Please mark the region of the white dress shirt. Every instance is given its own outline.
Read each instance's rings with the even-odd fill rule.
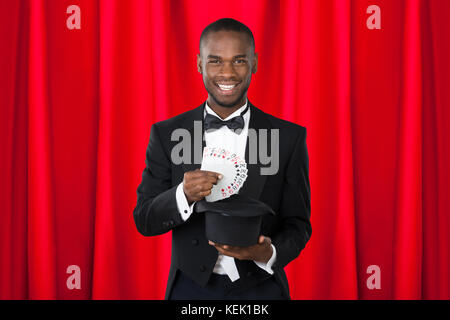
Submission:
[[[221,128],[214,130],[209,130],[209,132],[205,132],[205,138],[206,146],[209,147],[217,146],[231,151],[237,153],[241,158],[245,159],[245,154],[250,116],[250,108],[243,116],[245,122],[244,127],[241,133],[237,134],[226,126],[222,126]],[[239,279],[239,274],[233,257],[219,254],[217,261],[213,270],[214,273],[221,274],[227,274],[232,282]],[[177,206],[183,220],[186,221],[192,213],[195,202],[189,206],[183,190],[183,183],[180,183],[176,191],[176,196]],[[273,251],[272,258],[266,263],[254,261],[259,267],[271,274],[273,274],[272,267],[276,259],[276,252],[275,247],[271,244]],[[226,118],[225,121],[241,114],[247,106],[248,100],[244,105]],[[206,103],[204,116],[208,113],[220,118]]]

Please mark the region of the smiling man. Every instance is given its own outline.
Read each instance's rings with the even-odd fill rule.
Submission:
[[[198,70],[203,76],[203,81],[208,94],[207,103],[220,117],[224,119],[237,110],[246,104],[247,96],[247,91],[250,85],[252,73],[256,73],[257,69],[258,56],[256,55],[253,36],[249,29],[246,33],[245,26],[241,26],[242,31],[236,31],[224,29],[220,31],[214,24],[207,27],[203,32],[200,39],[200,52],[197,56],[197,64]],[[229,20],[219,21],[216,24],[224,23]]]
[[[290,299],[289,289],[284,267],[299,255],[311,236],[310,211],[310,188],[308,174],[308,157],[306,145],[306,129],[296,124],[279,119],[260,110],[248,101],[247,93],[253,74],[257,72],[258,59],[253,35],[249,28],[240,22],[226,17],[208,25],[202,32],[197,63],[198,72],[202,74],[204,85],[208,95],[207,101],[196,108],[170,119],[153,124],[146,154],[146,164],[137,193],[137,204],[133,214],[138,231],[145,236],[153,236],[172,231],[172,259],[165,299]],[[200,170],[200,164],[192,162],[177,164],[169,156],[176,143],[172,139],[172,133],[179,128],[187,129],[195,139],[194,122],[203,123],[203,141],[192,141],[192,152],[196,143],[207,147],[218,146],[236,153],[248,163],[248,177],[238,194],[259,200],[271,208],[276,214],[263,217],[258,243],[250,246],[232,246],[211,242],[205,235],[205,216],[195,210],[195,204],[210,194],[213,187],[222,178],[219,173]],[[279,130],[278,155],[279,168],[275,175],[261,175],[262,162],[249,163],[249,132],[261,130]],[[265,142],[261,137],[258,146]]]

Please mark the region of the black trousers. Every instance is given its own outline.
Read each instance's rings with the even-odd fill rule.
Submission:
[[[276,282],[273,277],[271,277],[259,284],[242,292],[242,290],[238,290],[238,286],[239,280],[233,283],[227,275],[212,274],[206,286],[202,287],[197,284],[181,271],[178,271],[169,300],[284,300],[280,286]]]

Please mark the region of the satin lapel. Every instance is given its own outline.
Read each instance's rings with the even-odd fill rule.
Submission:
[[[251,133],[248,134],[246,146],[245,157],[247,163],[248,175],[246,181],[238,193],[255,199],[259,199],[267,177],[266,175],[261,175],[261,169],[262,165],[260,162],[259,156],[256,157],[256,163],[250,163],[249,151],[250,147],[254,149],[252,153],[257,155],[259,151],[259,138],[258,129],[267,129],[267,137],[270,139],[269,129],[271,128],[269,122],[268,122],[264,113],[249,102],[251,112],[250,117],[249,130],[253,129],[256,134],[257,139],[251,138]],[[269,139],[268,144],[268,154],[272,154],[270,148],[271,144]],[[251,142],[252,146],[249,146]]]
[[[250,197],[254,199],[259,199],[265,184],[267,176],[265,175],[261,175],[260,171],[262,166],[259,160],[259,156],[257,157],[257,161],[254,165],[249,162],[249,152],[250,134],[248,134],[245,154],[248,171],[248,176],[244,184],[240,190],[239,193]],[[267,131],[271,128],[270,124],[266,118],[265,114],[260,110],[254,106],[249,101],[251,113],[250,118],[249,129],[252,128],[257,134],[259,129],[267,129]],[[253,261],[234,259],[237,268],[240,276],[243,277],[256,269],[258,269]],[[268,154],[272,154],[270,148],[271,144],[269,139],[268,147]],[[256,278],[247,278],[249,281],[256,282]],[[270,136],[269,132],[267,133],[268,140]],[[259,150],[259,144],[257,149]]]
[[[196,169],[200,169],[203,150],[206,145],[206,143],[203,137],[204,133],[203,128],[203,118],[205,102],[201,105],[193,110],[192,116],[183,123],[181,127],[186,129],[189,131],[191,139],[190,147],[191,147],[191,157],[190,163],[182,163],[183,172],[192,171]],[[197,159],[195,156],[195,152],[197,152]],[[201,126],[198,125],[201,124]]]

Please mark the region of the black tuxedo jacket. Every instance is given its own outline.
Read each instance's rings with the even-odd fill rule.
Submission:
[[[146,167],[143,172],[141,182],[137,189],[137,204],[133,213],[138,231],[145,236],[152,236],[162,234],[172,230],[172,251],[170,272],[166,292],[166,300],[169,296],[176,274],[180,270],[201,286],[206,285],[216,262],[219,253],[214,247],[209,245],[205,236],[203,215],[194,212],[187,221],[183,221],[176,205],[176,188],[183,181],[184,173],[201,167],[199,163],[195,164],[193,160],[195,142],[191,144],[191,163],[176,165],[171,160],[172,148],[180,141],[171,141],[172,132],[178,128],[188,129],[194,139],[194,121],[203,121],[205,102],[201,106],[170,119],[153,124],[151,128],[150,139],[146,152]],[[290,298],[287,278],[283,269],[287,264],[297,257],[311,236],[310,211],[310,187],[308,173],[308,157],[306,143],[306,129],[293,123],[279,119],[260,110],[249,102],[251,111],[249,128],[258,129],[279,129],[279,171],[273,175],[260,175],[260,169],[263,165],[259,162],[255,164],[249,164],[249,141],[247,136],[246,158],[248,171],[248,178],[238,193],[258,199],[271,207],[277,215],[263,217],[262,234],[271,238],[277,252],[276,261],[273,267],[275,280],[279,283],[286,298]],[[240,278],[237,282],[240,288],[245,289],[255,285],[268,278],[270,274],[260,268],[252,261],[235,259]],[[204,140],[195,143],[205,146]],[[271,137],[270,130],[266,137]],[[270,141],[268,147],[270,155]]]

